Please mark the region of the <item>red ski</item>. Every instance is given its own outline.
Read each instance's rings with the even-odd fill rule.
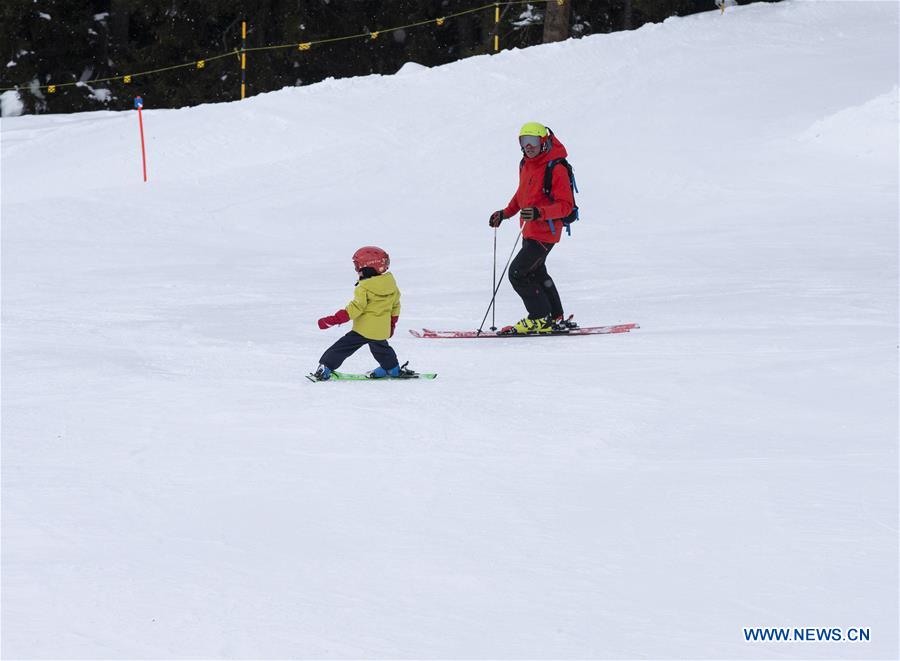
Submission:
[[[585,335],[625,333],[640,327],[636,322],[616,325],[587,327],[580,327],[564,331],[554,331],[550,333],[536,334],[499,334],[490,330],[479,333],[475,331],[439,331],[428,329],[416,330],[410,329],[410,333],[416,338],[440,339],[489,338],[512,338]]]

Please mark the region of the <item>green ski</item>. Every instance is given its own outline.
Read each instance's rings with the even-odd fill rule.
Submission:
[[[378,378],[365,374],[333,372],[328,380],[360,380],[387,381],[417,379],[436,379],[437,373],[418,373],[411,375],[392,377],[391,376]],[[308,374],[307,378],[314,382],[318,381],[313,374]]]
[[[437,377],[437,373],[418,373],[395,377],[384,377],[378,378],[366,374],[333,372],[328,380],[361,380],[384,381],[404,380],[415,379],[426,379],[431,380]],[[309,374],[305,376],[312,382],[320,381],[313,374]]]
[[[371,372],[367,373],[353,373],[331,372],[329,378],[320,380],[315,373],[306,374],[306,378],[313,382],[325,380],[369,380],[384,381],[393,380],[426,379],[431,380],[437,377],[437,373],[419,373],[407,368],[408,363],[404,363],[400,368],[399,375],[395,376],[374,377]]]

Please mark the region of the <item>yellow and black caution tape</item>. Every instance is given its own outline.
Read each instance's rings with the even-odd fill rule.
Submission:
[[[322,39],[314,41],[237,49],[229,52],[184,63],[139,72],[83,81],[50,84],[34,87],[24,85],[8,88],[0,88],[0,92],[13,91],[20,89],[34,89],[45,90],[50,94],[54,93],[60,88],[115,82],[130,84],[137,78],[185,68],[205,69],[207,63],[234,56],[241,57],[247,53],[269,51],[291,48],[301,51],[309,50],[315,46],[357,39],[375,40],[382,34],[434,24],[441,28],[447,20],[495,8],[495,23],[499,23],[500,7],[527,4],[546,4],[552,2],[562,5],[567,0],[508,0],[504,2],[495,2],[475,8],[461,11],[438,18],[425,20],[405,25],[338,37]],[[498,36],[494,34],[494,50],[498,50]]]

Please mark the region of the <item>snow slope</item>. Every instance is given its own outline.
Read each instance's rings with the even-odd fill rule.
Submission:
[[[2,122],[2,656],[11,658],[898,658],[898,4],[796,1],[730,8],[620,33],[480,57],[433,69],[406,67],[401,75],[328,81],[226,104],[144,112],[151,182],[142,183],[134,112],[3,118]],[[517,128],[530,119],[548,123],[569,148],[578,178],[582,219],[548,260],[567,307],[584,324],[638,321],[642,328],[627,335],[491,342],[415,340],[408,328],[475,328],[490,300],[493,236],[486,217],[510,199],[517,177]],[[348,302],[354,281],[349,255],[366,243],[388,249],[405,307],[393,346],[412,367],[441,373],[434,382],[312,384],[301,377],[346,328],[318,331],[314,321]],[[868,628],[868,642],[746,642],[747,627]],[[521,303],[505,283],[496,306],[498,324],[522,317]],[[501,265],[514,244],[514,222],[498,231]],[[363,351],[344,365],[359,372],[375,365]]]

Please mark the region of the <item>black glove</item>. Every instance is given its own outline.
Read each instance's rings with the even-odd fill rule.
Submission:
[[[540,210],[535,207],[528,207],[521,210],[520,215],[520,219],[524,221],[529,221],[538,220],[541,216]]]
[[[499,227],[501,223],[505,218],[503,210],[499,210],[492,213],[489,220],[489,226],[495,228]]]

